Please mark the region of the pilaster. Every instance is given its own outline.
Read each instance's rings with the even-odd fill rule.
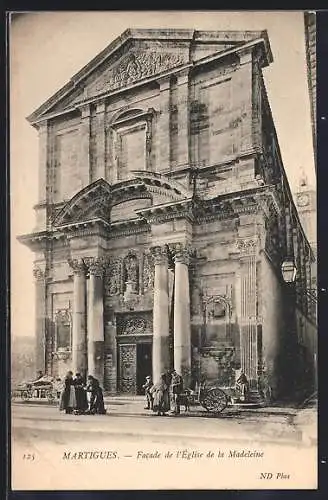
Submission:
[[[253,136],[252,132],[253,128],[252,90],[253,86],[252,75],[252,51],[249,49],[241,49],[238,53],[240,64],[234,80],[236,87],[234,90],[234,98],[235,100],[234,105],[239,107],[242,120],[239,127],[240,133],[240,152],[244,153],[252,149],[253,145]]]
[[[159,80],[160,90],[160,115],[159,124],[158,143],[160,155],[159,166],[160,171],[169,169],[170,165],[170,82],[169,78]]]
[[[97,104],[96,111],[97,135],[96,144],[97,142],[96,167],[96,172],[94,180],[101,178],[106,178],[106,166],[105,143],[106,145],[105,136],[105,102],[101,102]]]
[[[257,253],[258,241],[256,237],[242,238],[237,241],[237,247],[240,252],[240,267],[236,277],[238,281],[236,288],[236,292],[238,305],[237,310],[239,314],[240,340],[240,347],[241,369],[249,380],[251,389],[256,390],[258,385],[258,370],[259,358],[257,336]]]
[[[87,186],[90,182],[91,176],[90,146],[91,132],[91,120],[90,105],[86,105],[81,108],[80,140],[80,174],[83,187]]]
[[[48,367],[46,363],[46,292],[46,286],[45,269],[40,266],[34,266],[33,273],[35,281],[35,329],[36,335],[35,340],[36,351],[35,349],[36,369],[37,371],[48,372]]]
[[[39,142],[39,159],[38,182],[38,203],[45,203],[47,199],[47,182],[48,148],[49,144],[48,135],[48,124],[47,119],[39,124],[38,132],[39,136],[38,138]]]
[[[178,165],[189,165],[189,95],[189,69],[188,69],[178,75],[177,79],[178,93]]]

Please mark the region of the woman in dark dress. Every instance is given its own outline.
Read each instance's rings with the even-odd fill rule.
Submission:
[[[99,384],[99,381],[91,375],[89,375],[88,378],[87,390],[90,394],[90,398],[89,411],[90,414],[106,414],[106,410],[104,405],[103,392]]]
[[[162,415],[164,416],[170,409],[169,387],[167,383],[167,379],[166,374],[163,373],[161,376],[160,381],[151,387],[150,391],[153,397],[153,410],[158,416]]]
[[[60,405],[59,407],[60,411],[65,410],[65,413],[69,414],[73,413],[73,409],[76,407],[75,386],[74,388],[73,372],[69,371],[66,376],[64,382],[64,388],[62,391],[60,399]]]
[[[75,411],[77,414],[81,414],[85,413],[88,409],[88,402],[83,379],[80,373],[76,373],[76,375],[74,381],[75,392],[76,402]]]

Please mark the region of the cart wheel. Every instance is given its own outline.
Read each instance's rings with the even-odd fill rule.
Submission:
[[[227,407],[228,401],[227,394],[226,396],[225,392],[218,388],[214,388],[208,390],[203,396],[201,400],[202,405],[207,411],[215,413],[219,413],[223,411]]]
[[[22,391],[21,396],[21,397],[23,401],[27,401],[29,400],[31,396],[29,392],[30,391]]]

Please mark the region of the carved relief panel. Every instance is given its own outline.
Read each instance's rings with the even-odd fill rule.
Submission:
[[[113,258],[115,259],[110,259],[105,269],[104,278],[104,293],[105,297],[110,297],[122,294],[122,278],[123,262],[121,258]]]
[[[143,257],[142,276],[142,280],[143,290],[145,294],[149,291],[153,290],[154,284],[154,263],[152,255],[149,253],[144,253]]]
[[[131,393],[135,394],[136,390],[136,344],[120,344],[118,354],[119,352],[119,378],[118,382],[119,387],[119,391],[123,393]]]
[[[132,335],[152,335],[152,314],[145,312],[143,313],[131,313],[121,314],[117,316],[117,336]]]

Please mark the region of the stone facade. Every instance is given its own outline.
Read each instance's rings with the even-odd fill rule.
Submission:
[[[206,32],[190,30],[128,30],[71,79],[69,83],[28,118],[39,133],[40,149],[39,180],[39,202],[35,207],[37,223],[34,233],[19,238],[36,253],[36,266],[43,270],[37,276],[37,332],[40,368],[61,375],[68,369],[96,374],[108,392],[139,392],[145,376],[151,372],[156,380],[163,370],[175,366],[189,386],[204,381],[226,386],[234,383],[236,373],[241,369],[246,373],[253,391],[258,391],[267,379],[275,398],[292,389],[302,370],[301,363],[291,364],[290,359],[298,359],[299,345],[296,310],[305,318],[310,318],[310,304],[303,293],[311,276],[312,251],[300,224],[283,166],[276,134],[262,76],[262,68],[273,62],[266,32]],[[281,265],[286,258],[295,260],[297,267],[296,291],[287,307],[285,297],[291,295],[282,279]]]
[[[317,77],[316,72],[316,12],[304,12],[304,18],[305,34],[306,48],[307,70],[310,99],[312,125],[313,143],[315,162],[315,169],[316,167],[316,140],[317,134],[316,130],[317,126],[316,99],[316,81]]]

